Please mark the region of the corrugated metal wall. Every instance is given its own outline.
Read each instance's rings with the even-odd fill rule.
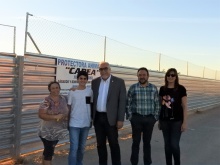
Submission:
[[[47,87],[48,83],[55,80],[56,70],[56,58],[47,56],[35,56],[26,54],[24,55],[23,78],[23,85],[22,108],[22,112],[21,135],[21,144],[20,153],[25,153],[36,150],[42,148],[42,143],[37,135],[38,127],[40,119],[38,117],[37,111],[39,104],[49,93]]]
[[[37,113],[37,111],[39,104],[49,93],[47,88],[48,82],[55,80],[56,72],[56,58],[58,57],[43,55],[26,54],[23,56],[18,57],[9,54],[7,55],[0,55],[0,95],[1,99],[0,104],[0,128],[1,126],[0,135],[0,160],[6,158],[17,157],[22,154],[37,150],[42,148],[42,144],[37,134],[39,119]],[[220,81],[209,79],[205,79],[180,75],[180,83],[184,85],[187,89],[189,106],[189,110],[206,109],[209,107],[220,105]],[[123,78],[125,81],[127,89],[128,89],[130,85],[137,82],[136,71],[137,73],[137,68],[124,67],[112,65],[112,74],[119,77]],[[159,87],[164,84],[164,73],[162,72],[150,71],[150,76],[149,81]],[[60,142],[63,143],[69,140],[67,139]]]
[[[196,110],[201,110],[209,108],[213,106],[220,105],[220,82],[219,80],[207,79],[189,76],[180,75],[179,78],[180,84],[184,85],[186,87],[188,96],[188,103],[189,111]],[[137,69],[133,68],[124,67],[116,66],[112,66],[112,73],[115,75],[124,79],[126,84],[127,88],[128,89],[130,85],[137,82]],[[156,71],[149,71],[150,73],[149,81],[157,86],[159,91],[160,86],[164,85],[164,77],[165,73]],[[143,66],[146,67],[148,66]]]
[[[17,87],[16,86],[16,82],[18,77],[18,73],[16,71],[16,61],[17,59],[15,54],[12,54],[0,53],[0,159],[3,159],[13,155],[14,153],[15,140],[14,142],[15,134],[15,119],[16,111],[15,113],[16,107],[16,91]]]

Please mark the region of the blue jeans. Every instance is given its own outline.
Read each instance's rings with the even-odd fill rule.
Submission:
[[[89,131],[90,128],[89,127],[79,128],[75,127],[71,127],[69,128],[70,144],[70,149],[68,161],[69,163],[67,164],[72,165],[83,165],[82,162],[83,159],[85,146],[87,138]]]
[[[160,123],[163,134],[165,146],[165,153],[166,161],[166,165],[172,165],[172,156],[174,160],[174,165],[180,165],[180,148],[179,144],[181,136],[181,129],[182,121],[160,121]]]

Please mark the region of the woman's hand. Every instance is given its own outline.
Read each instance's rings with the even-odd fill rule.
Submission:
[[[55,115],[55,119],[57,122],[63,119],[64,118],[64,114],[57,114],[59,115]]]
[[[181,128],[181,129],[182,132],[186,131],[187,127],[185,122],[183,122]]]

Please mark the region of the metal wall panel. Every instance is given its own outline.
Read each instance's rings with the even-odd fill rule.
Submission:
[[[219,80],[207,79],[189,76],[181,75],[179,75],[179,79],[180,83],[181,84],[185,86],[187,90],[188,100],[188,105],[189,111],[206,109],[213,106],[220,105],[220,82]],[[117,66],[113,65],[111,67],[113,75],[123,78],[125,80],[126,88],[128,89],[130,85],[131,85],[137,82],[137,72],[138,68],[133,68]],[[160,86],[164,85],[164,79],[165,73],[163,72],[153,71],[149,70],[149,82],[157,86],[157,87],[159,91]]]
[[[13,156],[14,144],[14,135],[15,137],[14,130],[15,106],[15,100],[16,96],[15,92],[16,90],[15,79],[18,77],[16,71],[16,55],[14,54],[0,53],[0,129],[0,160],[2,159],[9,158]]]
[[[55,80],[56,72],[56,59],[60,57],[44,55],[29,54],[19,57],[9,54],[0,54],[0,128],[0,160],[7,158],[17,157],[22,154],[34,151],[43,148],[42,143],[37,135],[38,128],[40,119],[38,117],[38,110],[39,104],[49,93],[47,87],[48,83]],[[180,75],[180,84],[184,85],[187,90],[189,111],[207,109],[213,106],[220,105],[220,80],[206,79],[195,77]],[[121,66],[111,65],[112,73],[114,75],[120,77],[125,80],[126,88],[129,89],[129,86],[137,82],[137,68],[125,67]],[[164,72],[149,71],[150,76],[149,81],[157,86],[158,90],[164,83]],[[67,138],[59,143],[69,142]]]
[[[22,112],[21,131],[20,152],[21,154],[29,152],[40,149],[42,149],[43,146],[38,135],[38,128],[40,120],[38,117],[38,111],[39,103],[49,94],[47,86],[49,82],[55,80],[56,70],[56,59],[55,57],[43,55],[25,54],[24,57],[23,80],[23,85],[22,108]]]

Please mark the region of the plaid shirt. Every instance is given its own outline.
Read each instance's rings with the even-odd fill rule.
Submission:
[[[148,86],[144,87],[141,86],[139,82],[135,84],[134,84],[129,88],[127,96],[126,111],[126,117],[127,119],[131,119],[132,115],[132,113],[137,113],[143,115],[147,115],[151,114],[154,115],[155,119],[158,120],[160,107],[159,102],[159,98],[158,91],[156,86],[150,83],[148,83]]]

